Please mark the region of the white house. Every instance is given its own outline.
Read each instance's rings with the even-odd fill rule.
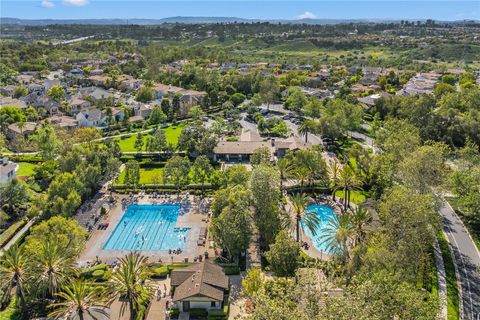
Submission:
[[[89,109],[79,112],[76,116],[76,120],[77,120],[80,127],[100,127],[104,126],[106,121],[106,117],[101,110],[97,109]]]
[[[8,180],[15,179],[16,177],[16,171],[17,171],[19,167],[17,163],[10,161],[6,158],[2,158],[4,159],[0,159],[0,183],[4,183],[8,181]]]
[[[172,301],[181,312],[187,312],[193,308],[201,308],[207,310],[219,310],[223,308],[224,298],[225,294],[229,289],[229,279],[224,273],[221,267],[212,263],[205,259],[203,262],[186,267],[186,268],[173,270],[171,274],[171,284],[173,292],[173,297]]]

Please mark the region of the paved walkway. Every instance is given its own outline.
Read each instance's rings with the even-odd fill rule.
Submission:
[[[474,243],[462,221],[457,215],[449,204],[445,201],[440,208],[439,212],[443,219],[443,229],[452,248],[454,261],[456,268],[461,299],[460,300],[460,318],[466,320],[476,320],[480,319],[480,253]]]
[[[438,277],[438,284],[439,306],[439,319],[447,319],[448,314],[447,301],[447,292],[446,275],[444,263],[441,250],[438,242],[435,238],[434,247],[434,252],[437,271]]]
[[[166,314],[167,316],[166,309],[166,303],[171,297],[165,293],[165,288],[170,291],[170,277],[160,280],[155,279],[152,285],[154,289],[154,294],[152,297],[150,305],[145,320],[163,320],[167,319]],[[157,295],[160,294],[160,297]],[[156,290],[159,289],[160,291]]]
[[[35,222],[36,220],[36,218],[32,218],[31,220],[27,222],[27,224],[20,229],[5,245],[1,250],[0,252],[0,256],[2,256],[4,251],[8,250],[11,247],[26,233]]]

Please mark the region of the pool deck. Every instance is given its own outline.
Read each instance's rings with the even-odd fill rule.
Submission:
[[[195,257],[208,251],[210,257],[213,257],[213,250],[208,248],[209,240],[207,239],[205,245],[199,246],[197,242],[200,232],[200,228],[208,226],[208,215],[200,212],[195,204],[197,197],[189,196],[184,195],[180,197],[174,196],[152,199],[147,196],[137,196],[138,202],[134,203],[139,205],[146,204],[158,205],[165,204],[180,204],[188,207],[188,211],[183,215],[179,215],[176,223],[176,227],[189,227],[190,231],[186,241],[184,249],[181,254],[170,254],[165,250],[142,250],[136,251],[148,257],[150,262],[156,262],[161,261],[165,263],[178,262],[193,262]],[[103,247],[107,241],[124,214],[126,208],[122,208],[122,200],[131,198],[126,195],[115,195],[116,203],[99,222],[110,224],[106,230],[93,230],[87,242],[85,247],[78,260],[79,265],[84,265],[88,262],[94,262],[98,260],[105,263],[111,263],[119,257],[125,256],[133,250],[104,250]]]

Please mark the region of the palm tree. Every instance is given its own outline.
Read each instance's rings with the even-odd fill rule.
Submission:
[[[339,176],[341,171],[341,168],[340,164],[336,161],[331,161],[328,166],[328,173],[330,180],[330,184],[332,188],[333,194],[332,192],[333,200],[334,202],[336,199],[336,190],[337,192],[339,186],[338,181]]]
[[[25,282],[28,278],[29,270],[27,263],[27,258],[23,249],[16,246],[14,246],[5,251],[0,260],[0,274],[1,286],[3,294],[2,299],[2,305],[5,305],[10,299],[13,288],[15,288],[15,297],[20,303],[22,311],[26,311],[26,306],[25,297],[26,293]]]
[[[365,207],[358,206],[349,212],[350,220],[354,231],[355,237],[355,241],[354,245],[361,243],[365,239],[367,232],[366,228],[372,221],[372,216],[370,212]]]
[[[277,167],[279,171],[280,175],[280,191],[283,191],[283,182],[287,179],[293,175],[294,167],[292,162],[288,158],[284,157],[277,162]]]
[[[360,179],[355,174],[351,168],[346,165],[341,171],[338,180],[338,184],[340,188],[344,190],[344,210],[345,212],[350,205],[350,196],[352,190],[358,190],[362,184]]]
[[[296,232],[296,240],[300,242],[300,225],[301,223],[307,227],[311,232],[313,236],[316,236],[316,232],[320,222],[318,215],[311,211],[306,211],[307,206],[312,202],[312,199],[303,193],[298,193],[291,196],[291,200],[293,212],[295,216]]]
[[[42,296],[52,298],[64,284],[68,281],[69,277],[78,273],[78,271],[75,266],[75,260],[72,255],[58,247],[57,245],[50,242],[46,242],[40,247],[33,263],[33,274],[35,274],[37,278],[36,283]]]
[[[342,258],[343,262],[347,262],[349,255],[349,242],[351,241],[353,234],[353,227],[348,214],[337,215],[335,214],[330,218],[321,230],[321,233],[319,237],[320,242],[326,245],[328,251],[335,255],[338,255]]]
[[[299,125],[297,130],[299,135],[304,135],[305,137],[305,143],[308,143],[308,133],[310,133],[314,131],[314,123],[312,120],[306,119],[305,120],[304,119],[300,125]]]
[[[108,316],[105,310],[107,306],[103,304],[106,300],[106,296],[104,290],[101,286],[92,284],[83,279],[79,278],[69,282],[66,286],[62,287],[62,291],[56,294],[62,301],[49,305],[49,308],[54,308],[54,310],[48,315],[57,319],[65,319],[63,318],[84,320],[85,315],[89,315],[92,319],[97,319],[98,315],[101,314]]]
[[[134,320],[139,312],[143,302],[147,300],[151,293],[144,281],[148,278],[149,272],[147,261],[147,257],[143,256],[136,252],[134,253],[130,253],[126,256],[119,259],[119,266],[117,271],[112,276],[110,280],[110,289],[113,298],[121,297],[123,298],[121,310],[122,316],[127,306],[129,309],[130,319]]]
[[[300,181],[300,186],[303,193],[305,182],[305,181],[309,179],[310,176],[311,178],[311,172],[308,168],[304,167],[299,167],[295,169],[294,175],[296,179]]]

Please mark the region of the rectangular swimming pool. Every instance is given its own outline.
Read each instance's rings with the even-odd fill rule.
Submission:
[[[127,209],[107,241],[103,247],[104,250],[170,250],[183,249],[190,230],[189,228],[177,228],[175,227],[178,216],[181,209],[180,205],[171,204],[173,205],[130,205]]]

